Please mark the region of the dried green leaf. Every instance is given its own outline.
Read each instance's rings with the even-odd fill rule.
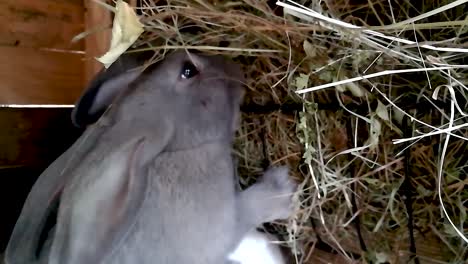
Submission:
[[[443,224],[443,229],[447,236],[452,237],[459,237],[459,235],[458,234],[454,228],[450,223],[447,222]]]
[[[303,155],[304,161],[307,164],[311,164],[313,159],[313,155],[312,153],[314,152],[312,147],[309,146],[305,151]]]
[[[359,97],[363,97],[365,94],[365,90],[356,83],[352,82],[346,85],[347,88],[354,96]]]
[[[295,86],[298,90],[308,88],[309,79],[310,75],[301,73],[295,79]]]
[[[382,119],[386,121],[388,121],[390,120],[389,115],[387,109],[380,100],[378,100],[378,104],[376,110],[376,114]]]
[[[381,125],[380,121],[376,118],[375,117],[371,117],[370,129],[369,138],[367,141],[370,146],[371,144],[371,148],[375,148],[379,143],[379,138],[381,134]]]
[[[338,85],[337,84],[336,89],[341,92],[346,92],[344,91],[349,90],[354,96],[359,97],[363,97],[365,94],[365,90],[356,83],[352,82],[342,85]],[[348,77],[341,74],[340,73],[339,79],[336,75],[333,79],[333,82],[336,82],[341,80],[348,79]]]
[[[313,102],[308,101],[304,101],[303,103],[305,111],[305,112],[310,114],[315,113],[318,109],[318,104]]]
[[[319,79],[320,79],[326,82],[330,82],[333,81],[335,74],[333,71],[329,70],[321,70],[318,75]]]
[[[418,194],[424,197],[428,197],[432,195],[433,195],[433,191],[431,190],[426,189],[425,187],[421,185],[417,185],[416,188]]]
[[[305,40],[303,44],[303,48],[307,56],[312,58],[315,57],[316,57],[317,53],[316,49],[311,43],[306,40]]]
[[[392,108],[393,117],[397,122],[400,125],[402,125],[404,114],[403,112],[396,108]]]
[[[390,258],[389,258],[388,254],[387,254],[383,252],[377,252],[375,255],[376,259],[376,263],[380,264],[383,263],[389,263]]]

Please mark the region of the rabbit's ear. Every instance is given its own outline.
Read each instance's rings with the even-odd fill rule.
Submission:
[[[143,165],[144,139],[140,138],[131,142],[113,154],[106,158],[96,167],[90,169],[88,173],[83,175],[74,182],[70,184],[69,189],[65,189],[59,212],[56,231],[49,258],[49,264],[72,263],[101,263],[119,246],[131,229],[140,211],[146,194],[147,178]]]
[[[107,69],[102,69],[94,78],[90,83],[87,88],[76,103],[71,116],[73,124],[78,127],[84,127],[97,121],[119,93],[123,91],[128,85],[140,76],[145,59],[150,58],[149,53],[144,53],[140,54],[124,54]]]
[[[55,208],[59,203],[60,198],[64,188],[71,179],[71,173],[67,173],[67,168],[72,160],[81,160],[95,144],[96,136],[85,131],[88,136],[79,139],[63,154],[56,159],[39,177],[31,189],[21,211],[12,233],[5,252],[6,263],[37,263],[38,255],[42,255],[40,251],[41,235],[46,235],[46,222],[50,218]],[[87,138],[85,143],[83,138]]]

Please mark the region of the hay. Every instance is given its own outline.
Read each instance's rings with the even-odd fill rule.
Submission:
[[[268,164],[287,164],[293,168],[293,177],[302,184],[295,196],[297,209],[295,215],[287,222],[274,223],[269,229],[286,241],[296,263],[321,263],[319,251],[340,254],[349,261],[353,259],[365,263],[406,263],[410,258],[417,263],[461,263],[468,255],[468,243],[462,239],[468,235],[467,214],[468,199],[467,160],[467,102],[467,30],[466,1],[361,1],[342,0],[332,1],[298,1],[312,11],[288,1],[278,5],[275,1],[180,0],[166,1],[143,0],[139,11],[146,31],[130,51],[155,50],[155,59],[159,59],[170,49],[191,48],[214,54],[223,54],[243,64],[247,77],[248,92],[244,106],[243,122],[236,138],[235,151],[243,186],[250,185]],[[410,253],[416,249],[416,258]]]

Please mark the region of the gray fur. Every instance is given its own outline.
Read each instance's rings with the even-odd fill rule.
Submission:
[[[28,196],[7,248],[6,264],[46,263],[54,264],[105,263],[159,263],[193,263],[214,264],[226,262],[226,257],[250,230],[264,222],[288,217],[291,211],[291,195],[296,185],[288,179],[288,168],[282,167],[269,169],[261,180],[241,193],[236,187],[235,169],[231,155],[231,146],[239,116],[239,106],[242,100],[242,74],[238,66],[219,57],[175,52],[158,65],[150,67],[143,71],[129,73],[124,67],[107,76],[104,70],[97,77],[100,81],[86,91],[93,90],[93,96],[84,95],[77,104],[73,118],[74,122],[90,125],[82,137],[41,175]],[[35,256],[38,237],[48,213],[47,208],[59,193],[61,200],[56,224],[39,256]],[[201,73],[190,79],[181,78],[181,69],[185,61],[191,61]],[[100,109],[108,109],[96,123],[86,120],[86,114],[95,114]],[[92,98],[91,103],[83,102]],[[114,98],[109,106],[109,98]]]

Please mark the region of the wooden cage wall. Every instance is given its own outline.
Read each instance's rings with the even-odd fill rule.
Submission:
[[[91,0],[1,0],[0,5],[0,157],[0,187],[2,214],[0,225],[0,253],[4,250],[11,234],[12,229],[21,210],[24,201],[32,185],[43,170],[76,140],[82,131],[72,126],[70,116],[71,108],[91,78],[102,67],[94,58],[105,53],[109,45],[112,20],[110,12]],[[71,42],[75,36],[87,30],[93,30],[107,24],[107,29],[75,42]],[[65,107],[42,108],[43,105],[70,105]]]

